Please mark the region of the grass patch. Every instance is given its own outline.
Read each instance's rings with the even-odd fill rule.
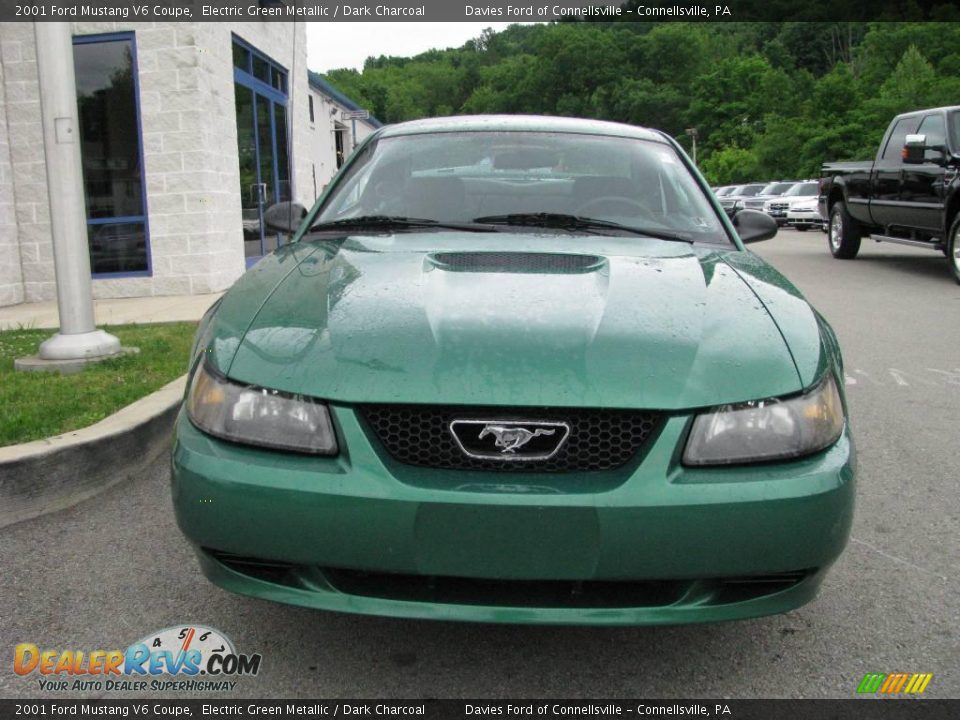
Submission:
[[[90,425],[158,389],[186,372],[191,342],[198,324],[190,322],[160,324],[107,326],[103,329],[117,336],[124,347],[139,347],[139,353],[91,365],[77,374],[63,376],[56,373],[14,371],[14,358],[36,354],[40,343],[54,333],[49,329],[21,329],[0,331],[0,446],[16,444],[60,434]]]

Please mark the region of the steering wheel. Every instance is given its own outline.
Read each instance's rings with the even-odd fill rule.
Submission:
[[[655,214],[652,208],[641,201],[622,196],[609,195],[597,197],[587,201],[576,208],[574,212],[577,215],[587,215],[591,212],[596,212],[603,207],[608,208],[607,212],[602,214],[634,216],[638,214],[651,217]],[[617,212],[616,208],[627,209],[626,213]]]

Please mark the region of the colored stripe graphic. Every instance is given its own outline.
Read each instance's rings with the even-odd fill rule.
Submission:
[[[856,693],[876,693],[885,679],[886,675],[882,673],[867,673],[864,677],[857,689]]]
[[[898,694],[902,692],[908,694],[922,694],[933,678],[933,673],[903,673],[866,673],[855,691],[861,694],[881,693],[886,694]]]
[[[893,673],[884,684],[880,691],[885,693],[894,694],[899,693],[906,682],[908,678],[909,674],[905,673]]]
[[[923,693],[929,683],[932,679],[933,675],[929,673],[919,673],[914,674],[904,691],[906,693],[918,694]]]

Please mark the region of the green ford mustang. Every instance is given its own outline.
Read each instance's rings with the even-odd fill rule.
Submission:
[[[747,210],[728,220],[682,149],[661,132],[604,122],[534,117],[468,117],[417,121],[384,128],[359,147],[312,211],[288,203],[268,210],[265,221],[275,229],[299,227],[292,241],[258,263],[204,316],[196,341],[187,396],[177,423],[172,482],[175,513],[209,580],[237,593],[315,608],[405,617],[501,622],[627,624],[717,621],[784,612],[810,600],[847,541],[853,512],[855,455],[846,417],[840,353],[832,330],[786,279],[741,244],[773,236],[773,220]]]

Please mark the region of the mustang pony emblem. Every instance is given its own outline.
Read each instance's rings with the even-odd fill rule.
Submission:
[[[480,460],[508,462],[513,461],[540,461],[549,459],[558,453],[570,434],[570,427],[566,422],[549,420],[502,419],[491,417],[480,419],[458,418],[450,422],[449,431],[461,451],[469,457]]]
[[[534,438],[543,435],[553,435],[556,431],[539,428],[533,431],[520,427],[510,427],[488,424],[480,432],[478,439],[482,439],[491,434],[495,436],[495,446],[502,448],[501,453],[513,453]]]

